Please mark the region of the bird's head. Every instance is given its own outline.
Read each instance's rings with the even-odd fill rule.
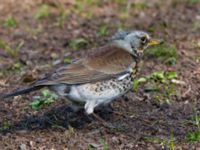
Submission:
[[[112,39],[115,44],[120,47],[125,49],[126,50],[130,53],[137,56],[143,54],[144,51],[148,46],[157,45],[161,43],[161,40],[152,39],[149,35],[148,33],[141,31],[131,31],[129,32],[123,31],[115,34]]]

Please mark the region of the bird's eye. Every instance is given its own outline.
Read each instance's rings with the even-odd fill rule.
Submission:
[[[143,37],[141,37],[141,39],[142,43],[146,43],[147,39],[145,36]]]

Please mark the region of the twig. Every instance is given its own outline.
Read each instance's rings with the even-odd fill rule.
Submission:
[[[191,85],[190,84],[186,92],[183,93],[183,97],[185,97],[190,93],[191,89]]]
[[[182,85],[186,85],[186,82],[182,81],[183,80],[172,79],[171,82],[177,84]]]

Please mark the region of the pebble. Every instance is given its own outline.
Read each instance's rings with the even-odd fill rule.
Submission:
[[[19,147],[20,150],[27,150],[27,148],[25,144],[21,144]]]

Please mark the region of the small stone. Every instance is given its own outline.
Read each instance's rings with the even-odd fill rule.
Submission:
[[[21,144],[19,147],[20,150],[27,150],[26,145],[25,144]]]
[[[115,136],[113,137],[111,138],[113,139],[111,139],[114,144],[119,144],[120,142],[120,140]]]
[[[57,53],[51,53],[51,58],[56,59],[59,57]]]
[[[100,147],[100,144],[92,143],[88,144],[91,146],[89,147],[96,148]]]
[[[61,63],[61,60],[59,59],[57,60],[52,63],[53,65],[54,66],[55,66]]]

